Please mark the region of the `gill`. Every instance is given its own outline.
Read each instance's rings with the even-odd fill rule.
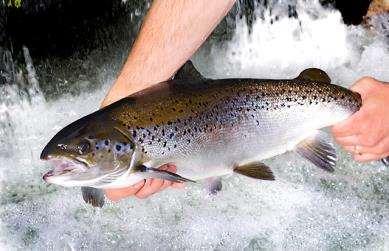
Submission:
[[[139,161],[141,158],[141,153],[138,148],[133,142],[131,138],[122,129],[118,127],[114,127],[114,129],[124,136],[127,140],[127,143],[131,145],[133,150],[131,154],[130,161],[128,165],[124,165],[116,164],[114,167],[113,172],[111,172],[102,176],[97,180],[97,184],[95,185],[101,185],[110,183],[116,180],[121,177],[128,177],[131,173],[136,172],[137,168],[136,167],[140,165]],[[116,161],[117,156],[115,154],[114,157]]]

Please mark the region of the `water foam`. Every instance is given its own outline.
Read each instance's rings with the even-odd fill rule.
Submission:
[[[2,110],[7,111],[10,127],[1,128],[7,136],[5,142],[9,147],[0,149],[8,152],[0,155],[0,170],[2,186],[0,211],[2,226],[0,241],[5,249],[65,249],[99,250],[124,248],[142,250],[157,249],[243,249],[247,250],[268,249],[387,249],[389,244],[389,184],[388,171],[378,163],[367,165],[355,164],[347,154],[341,154],[336,174],[326,174],[291,153],[266,161],[274,170],[277,180],[273,182],[258,181],[239,176],[226,178],[222,192],[215,198],[208,198],[199,185],[192,185],[183,190],[169,190],[145,200],[129,199],[115,204],[109,203],[102,209],[93,209],[83,203],[79,189],[46,186],[41,179],[41,174],[49,168],[39,160],[40,151],[46,142],[61,128],[75,119],[96,109],[115,74],[102,68],[102,81],[106,83],[102,89],[73,96],[65,94],[57,100],[45,101],[40,93],[30,102],[18,97],[12,98],[13,102],[3,105]],[[242,77],[281,78],[294,77],[303,69],[309,67],[320,67],[327,71],[336,83],[348,86],[360,76],[369,75],[389,80],[389,55],[388,46],[382,36],[371,34],[360,27],[348,27],[343,24],[339,12],[329,9],[324,9],[315,3],[298,2],[297,9],[299,19],[289,19],[282,16],[275,22],[275,16],[265,11],[264,19],[257,19],[250,35],[245,24],[239,21],[232,41],[214,45],[199,52],[195,58],[196,65],[208,76],[221,77]]]

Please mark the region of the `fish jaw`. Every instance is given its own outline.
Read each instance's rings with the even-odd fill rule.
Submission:
[[[88,167],[82,162],[64,157],[51,157],[46,159],[50,164],[54,166],[54,167],[43,175],[42,179],[48,183],[55,184],[63,186],[76,186],[68,182],[73,179],[75,176],[79,175],[88,171]]]

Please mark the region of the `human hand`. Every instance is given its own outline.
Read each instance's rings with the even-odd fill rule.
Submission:
[[[184,187],[184,183],[172,182],[167,180],[155,179],[146,179],[134,185],[125,188],[115,189],[105,189],[105,195],[112,201],[118,201],[122,199],[130,196],[134,196],[138,198],[143,199],[148,197],[155,193],[159,192],[169,187],[180,188]],[[176,172],[176,166],[169,164],[167,164],[160,167],[159,169],[168,171],[172,172]]]
[[[362,100],[362,105],[361,109],[349,118],[333,126],[332,131],[336,141],[346,150],[352,153],[353,157],[356,161],[365,162],[382,159],[389,156],[389,85],[370,77],[364,77],[356,82],[350,89],[361,94]]]

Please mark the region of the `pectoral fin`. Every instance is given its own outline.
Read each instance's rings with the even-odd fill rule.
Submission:
[[[266,165],[260,162],[254,162],[243,165],[237,166],[234,167],[233,171],[242,175],[244,175],[252,178],[266,180],[273,180],[275,179],[273,173],[270,168]]]
[[[318,131],[316,134],[306,139],[297,145],[295,151],[301,156],[305,158],[311,162],[318,167],[329,172],[333,172],[336,164],[337,158],[336,152],[333,146],[328,137],[324,132]]]
[[[185,178],[175,173],[164,170],[162,170],[155,168],[143,166],[140,166],[139,169],[140,172],[144,173],[146,178],[153,178],[167,180],[175,182],[195,182],[195,181]]]
[[[103,206],[105,202],[104,192],[100,189],[98,189],[90,187],[81,187],[82,195],[85,202],[92,205],[94,207],[103,207]]]

